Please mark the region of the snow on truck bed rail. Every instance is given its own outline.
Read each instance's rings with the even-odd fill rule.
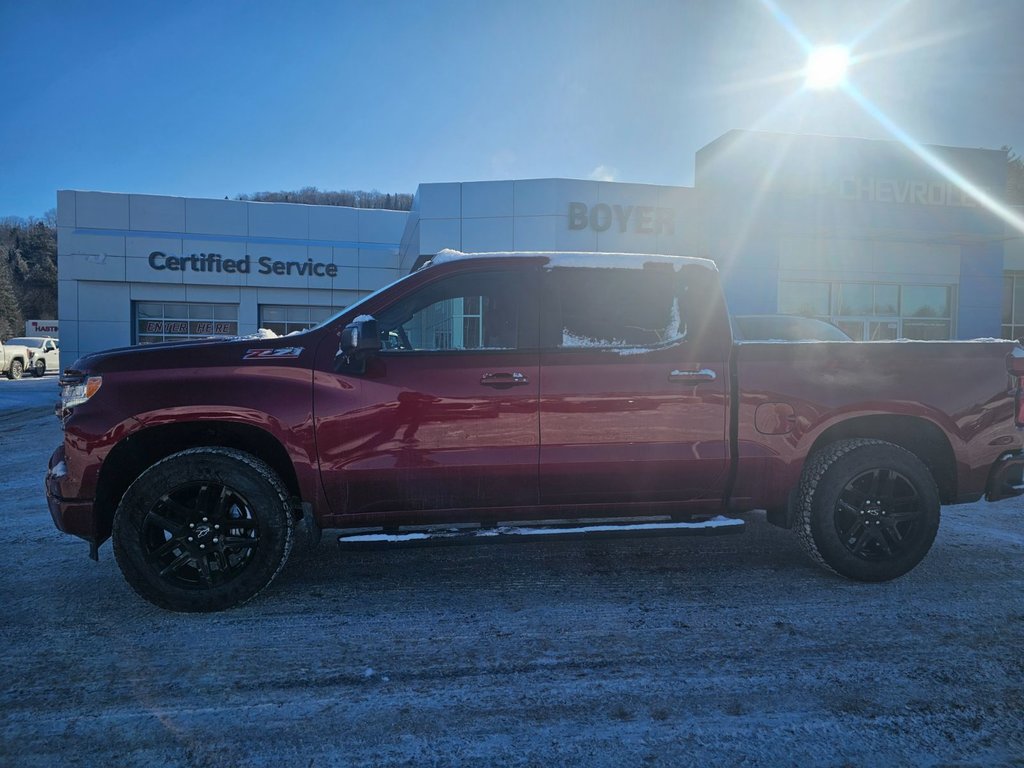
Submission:
[[[547,252],[521,251],[466,253],[450,249],[444,249],[431,259],[431,263],[438,264],[474,258],[543,257],[548,259],[548,267],[642,269],[645,264],[653,262],[671,264],[677,270],[686,265],[698,265],[717,272],[717,266],[712,260],[696,257],[656,254],[580,252]]]

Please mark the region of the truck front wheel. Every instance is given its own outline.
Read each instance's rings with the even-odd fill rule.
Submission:
[[[798,495],[795,526],[802,544],[812,559],[828,569],[851,579],[873,582],[886,581],[903,575],[916,566],[929,551],[938,529],[940,514],[939,493],[931,473],[917,457],[896,445],[879,440],[851,439],[829,445],[809,458],[801,479]]]
[[[293,530],[287,489],[271,468],[260,460],[239,450],[217,447],[187,449],[163,459],[144,471],[126,491],[114,515],[112,537],[115,556],[123,575],[137,593],[159,607],[177,611],[202,612],[225,609],[247,601],[268,585],[282,568],[292,545]]]

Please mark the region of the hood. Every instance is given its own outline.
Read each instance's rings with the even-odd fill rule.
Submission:
[[[231,366],[272,361],[276,364],[295,364],[311,355],[322,334],[313,331],[284,337],[264,338],[257,335],[244,337],[218,338],[152,344],[111,349],[85,355],[64,372],[71,374],[90,373],[107,373],[148,369],[184,369],[221,366]]]

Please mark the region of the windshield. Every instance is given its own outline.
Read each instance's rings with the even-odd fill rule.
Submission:
[[[386,290],[410,278],[414,273],[409,273],[361,298],[356,302],[340,310],[315,326],[309,330],[322,328],[335,322],[342,314],[347,313],[360,307]]]
[[[7,340],[7,344],[26,346],[30,347],[41,346],[44,342],[44,338],[20,337]]]

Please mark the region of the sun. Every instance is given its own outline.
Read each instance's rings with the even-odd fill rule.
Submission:
[[[850,62],[850,56],[847,48],[840,45],[829,45],[813,48],[808,55],[807,63],[804,71],[806,88],[817,90],[836,88],[844,83]]]

